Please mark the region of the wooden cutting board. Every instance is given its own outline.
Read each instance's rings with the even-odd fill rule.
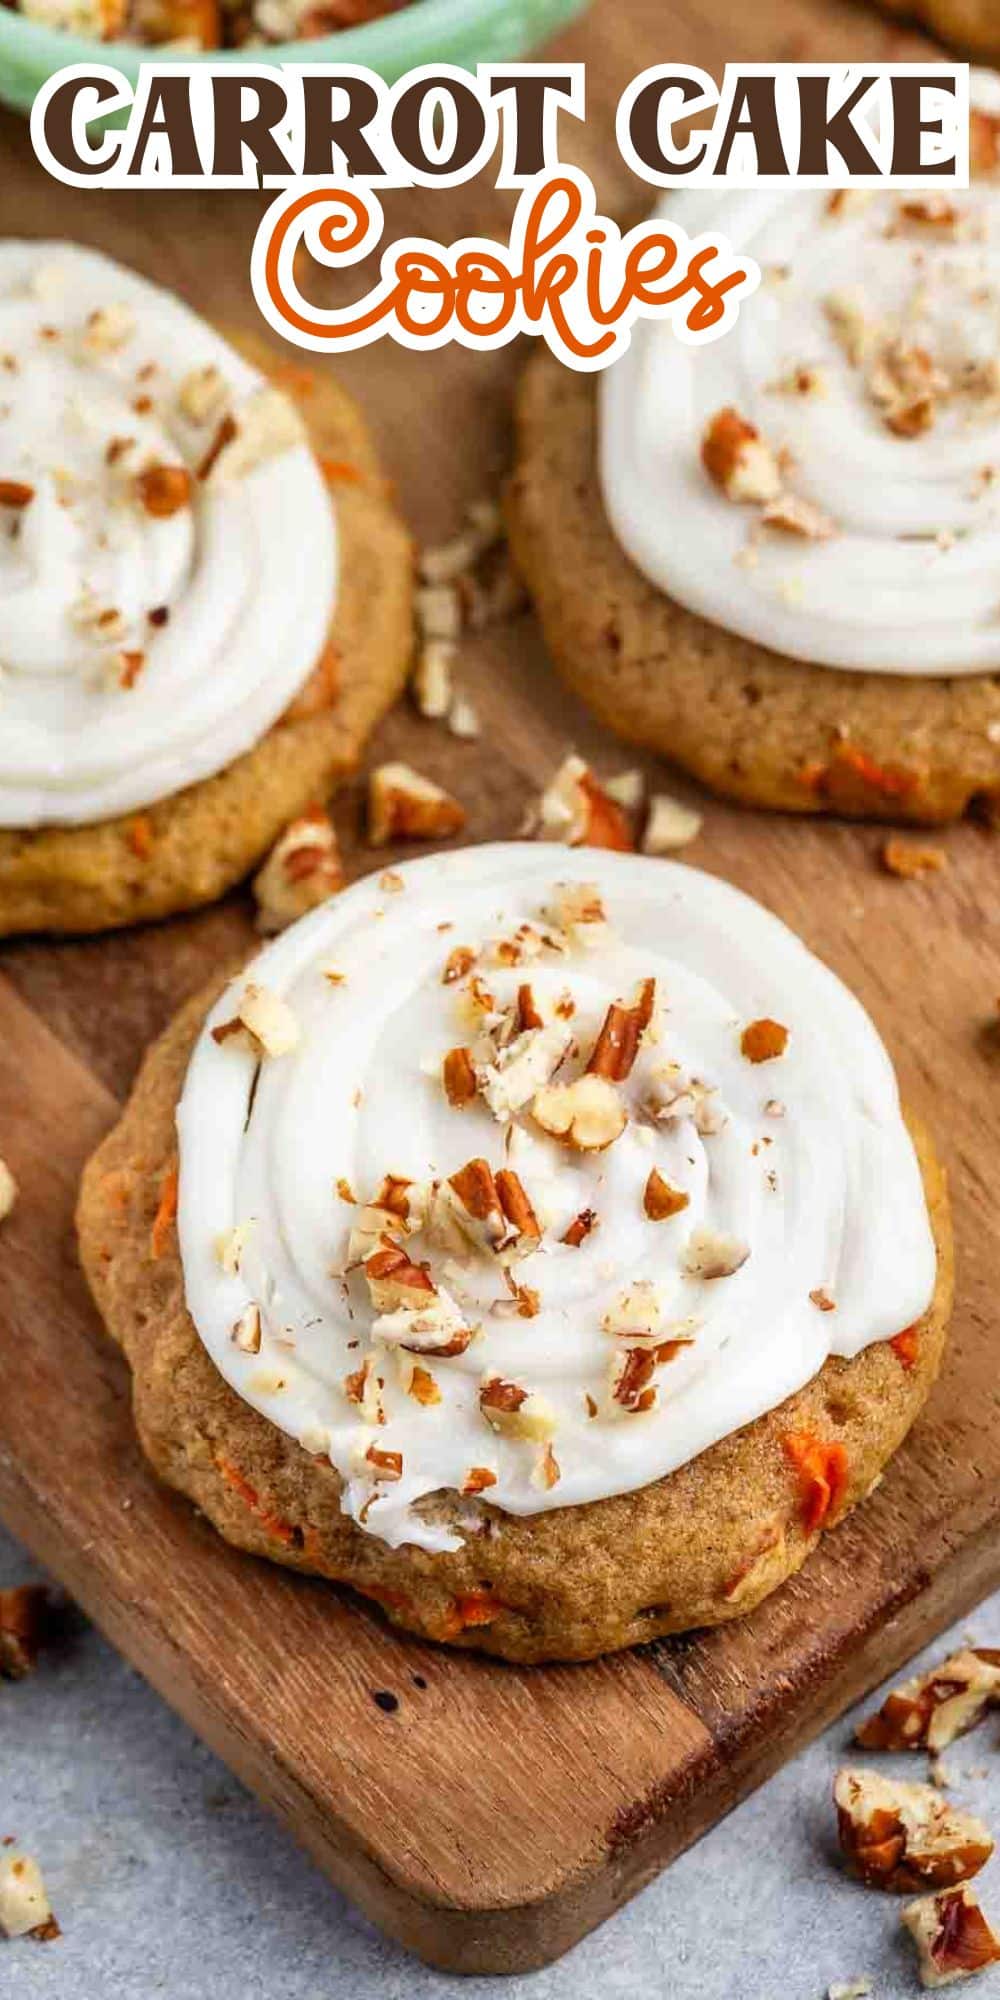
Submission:
[[[867,1003],[897,1059],[907,1097],[933,1127],[952,1173],[961,1275],[950,1362],[928,1412],[876,1494],[791,1584],[746,1622],[585,1667],[520,1671],[402,1639],[351,1597],[237,1555],[147,1473],[133,1440],[126,1373],[99,1330],[76,1265],[71,1219],[78,1170],[127,1091],[143,1046],[219,960],[253,938],[244,898],[192,920],[87,943],[13,945],[0,950],[0,1148],[21,1181],[22,1202],[0,1234],[0,1514],[167,1699],[182,1712],[375,1920],[427,1959],[456,1971],[518,1972],[550,1960],[604,1918],[860,1692],[1000,1582],[1000,1459],[996,1284],[1000,1247],[997,1201],[1000,950],[991,928],[998,849],[971,825],[946,834],[947,874],[909,885],[880,873],[876,830],[804,824],[742,813],[711,803],[691,859],[758,895],[804,935]],[[921,55],[924,45],[854,6],[819,0],[604,0],[562,47],[589,64],[591,117],[574,146],[609,202],[625,208],[637,193],[614,153],[612,107],[626,80],[648,61]],[[469,646],[466,679],[486,726],[481,744],[463,745],[402,709],[387,723],[372,755],[404,755],[455,789],[468,806],[473,839],[510,835],[566,748],[575,743],[606,773],[633,762],[554,684],[532,620],[525,618]],[[494,489],[506,460],[513,356],[417,358],[387,347],[350,360],[343,371],[367,408],[418,535],[430,542],[455,529],[465,499]],[[226,322],[255,324],[246,275],[256,198],[73,194],[50,185],[33,162],[23,126],[0,121],[4,166],[0,229],[80,238],[130,260]],[[434,197],[433,224],[443,236],[501,224],[504,204],[480,188]],[[356,788],[340,797],[337,816],[353,874],[367,868]],[[419,196],[389,202],[393,227],[426,227],[432,213]]]

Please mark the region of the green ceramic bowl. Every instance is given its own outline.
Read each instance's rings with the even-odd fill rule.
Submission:
[[[290,59],[363,64],[393,83],[413,67],[432,62],[447,62],[473,69],[478,62],[515,60],[526,56],[539,42],[584,11],[589,0],[416,0],[402,11],[325,38],[252,50],[253,61],[274,64]],[[93,42],[44,27],[0,3],[0,101],[26,114],[40,85],[58,68],[97,58],[136,81],[141,60],[163,55],[131,44]],[[203,60],[246,59],[247,52],[207,51]]]

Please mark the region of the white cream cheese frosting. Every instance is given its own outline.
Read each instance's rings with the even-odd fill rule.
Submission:
[[[1000,667],[1000,379],[1000,182],[983,180],[966,190],[913,195],[785,191],[691,190],[665,196],[661,208],[694,235],[711,228],[760,264],[764,282],[727,338],[706,348],[685,348],[661,325],[645,322],[601,385],[600,465],[606,511],[622,547],[651,582],[682,605],[736,634],[801,660],[847,669],[900,674],[971,674]],[[781,464],[784,488],[824,517],[824,539],[764,525],[760,510],[734,503],[710,481],[700,459],[701,440],[715,413],[729,407],[760,432]],[[998,111],[996,79],[974,79],[973,99],[986,113]],[[909,384],[911,402],[928,390],[905,434],[897,427]]]
[[[150,805],[222,769],[261,739],[303,686],[326,644],[335,600],[338,543],[331,499],[292,406],[187,306],[142,278],[92,251],[68,244],[0,241],[0,828],[85,824]],[[166,496],[142,481],[170,473]]]
[[[456,1539],[425,1496],[480,1491],[497,1507],[522,1516],[632,1490],[663,1476],[800,1389],[833,1353],[849,1357],[913,1324],[931,1303],[936,1259],[920,1174],[885,1048],[857,1000],[776,918],[728,884],[683,865],[601,852],[512,843],[435,856],[354,885],[269,945],[217,1002],[194,1051],[179,1108],[179,1232],[188,1310],[211,1359],[239,1397],[342,1474],[344,1511],[384,1542],[447,1549]],[[470,1219],[469,1162],[494,1177],[487,1221]],[[602,1036],[610,1007],[644,999],[623,1056],[621,1013]],[[574,1138],[613,1142],[589,1151],[552,1135],[575,1113]]]

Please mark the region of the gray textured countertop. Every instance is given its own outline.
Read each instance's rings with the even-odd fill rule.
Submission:
[[[333,1890],[274,1822],[82,1618],[30,1680],[0,1686],[0,1836],[14,1834],[40,1862],[64,1935],[57,1943],[0,1942],[0,1994],[20,2000],[143,2000],[203,2000],[447,2000],[488,1995],[494,2000],[729,2000],[820,2000],[829,1984],[867,1974],[877,2000],[918,1993],[911,1946],[898,1924],[898,1899],[866,1891],[844,1878],[836,1863],[829,1793],[832,1774],[849,1741],[846,1723],[829,1732],[616,1917],[557,1965],[524,1980],[457,1980],[428,1970],[383,1938]],[[1000,1829],[1000,1754],[995,1716],[947,1753],[954,1792]],[[954,1633],[1000,1645],[1000,1595]],[[37,1575],[13,1542],[0,1534],[0,1585]],[[980,1879],[985,1905],[1000,1922],[1000,1859]],[[975,2000],[1000,2000],[1000,1970],[974,1982]],[[924,1758],[887,1760],[911,1778],[925,1776]],[[942,1640],[925,1657],[941,1657]]]

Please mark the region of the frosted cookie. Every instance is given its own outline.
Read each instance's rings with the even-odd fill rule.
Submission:
[[[531,363],[519,398],[517,461],[507,500],[512,543],[560,670],[600,717],[629,738],[660,750],[727,797],[802,813],[835,811],[929,823],[1000,803],[1000,388],[995,329],[1000,273],[1000,184],[980,176],[969,192],[925,196],[707,191],[670,195],[669,212],[693,234],[712,226],[760,263],[764,280],[732,333],[707,348],[684,348],[666,327],[646,322],[598,388],[541,357]],[[997,128],[984,109],[975,128],[976,159],[993,158]],[[980,99],[1000,102],[992,77],[979,84]]]
[[[239,1546],[353,1585],[412,1631],[521,1660],[581,1658],[747,1611],[799,1566],[819,1536],[867,1493],[924,1402],[940,1361],[952,1289],[947,1197],[928,1141],[907,1131],[887,1053],[857,1001],[777,920],[730,886],[677,863],[516,843],[437,856],[359,883],[295,926],[213,996],[192,1002],[150,1054],[129,1107],[86,1170],[79,1211],[83,1263],[106,1324],[130,1360],[139,1437],[153,1465]]]
[[[411,551],[405,531],[389,505],[360,413],[327,376],[294,376],[296,397],[276,385],[282,369],[262,354],[247,359],[180,302],[122,267],[72,245],[4,241],[0,254],[0,935],[39,928],[87,932],[209,902],[246,872],[289,822],[355,762],[370,729],[402,685],[411,645]]]

